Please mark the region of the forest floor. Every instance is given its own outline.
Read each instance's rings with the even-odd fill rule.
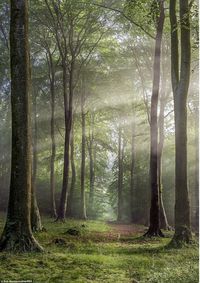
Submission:
[[[68,220],[64,223],[54,223],[51,219],[45,218],[43,222],[46,231],[38,233],[35,236],[44,248],[45,252],[40,254],[34,253],[29,253],[20,255],[4,253],[0,253],[0,282],[9,282],[9,280],[24,281],[38,283],[48,282],[53,283],[69,283],[73,282],[80,283],[102,282],[109,283],[163,283],[167,282],[182,283],[195,283],[199,282],[198,277],[198,244],[194,244],[180,249],[171,249],[167,247],[172,235],[172,232],[166,232],[166,237],[161,239],[152,238],[148,239],[142,237],[145,227],[141,226],[111,223],[107,223],[99,221],[89,221]],[[0,231],[3,227],[3,219],[0,220]]]

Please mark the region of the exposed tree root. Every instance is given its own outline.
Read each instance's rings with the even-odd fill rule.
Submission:
[[[142,236],[145,237],[150,237],[148,238],[155,237],[162,237],[163,239],[164,235],[160,229],[157,229],[150,227],[147,232]]]
[[[192,234],[189,228],[185,226],[181,226],[175,230],[175,233],[173,238],[169,244],[170,247],[174,247],[178,248],[183,246],[187,244],[191,244],[193,242],[192,239]]]
[[[8,251],[16,253],[35,252],[41,252],[45,251],[43,249],[32,235],[28,233],[27,234],[25,233],[21,234],[13,232],[11,233],[12,232],[8,233],[4,233],[0,241],[0,251]]]

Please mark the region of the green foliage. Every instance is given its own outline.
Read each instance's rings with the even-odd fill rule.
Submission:
[[[44,226],[48,231],[36,234],[37,238],[45,248],[46,252],[42,254],[30,253],[23,255],[19,255],[0,253],[0,280],[32,280],[37,283],[50,282],[56,282],[60,283],[71,282],[83,283],[95,282],[117,283],[126,282],[150,282],[165,283],[169,282],[198,283],[198,246],[193,244],[190,248],[186,247],[180,250],[167,249],[166,245],[170,240],[170,233],[166,239],[154,239],[147,241],[146,239],[140,238],[138,234],[132,236],[120,238],[116,237],[112,242],[109,235],[113,233],[110,225],[97,221],[89,221],[85,222],[70,220],[65,223],[54,223],[49,219],[43,219]],[[81,236],[75,237],[66,234],[67,229],[76,227],[80,228],[82,224],[86,224],[85,231]],[[2,217],[1,219],[1,229],[2,227]]]

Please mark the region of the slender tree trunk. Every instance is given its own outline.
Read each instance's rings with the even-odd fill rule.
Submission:
[[[198,233],[199,231],[199,122],[198,124],[199,118],[199,110],[197,107],[195,110],[195,143],[196,153],[195,170],[195,206],[195,229]]]
[[[160,228],[166,230],[170,230],[170,226],[169,226],[167,218],[163,201],[163,197],[162,191],[163,193],[162,178],[162,158],[164,142],[164,113],[166,101],[165,94],[165,90],[164,92],[165,87],[165,83],[163,81],[163,88],[160,93],[161,93],[160,100],[160,104],[159,123],[159,133],[158,152],[158,180],[159,192],[160,212]]]
[[[38,131],[37,126],[37,107],[36,102],[37,104],[37,99],[36,94],[34,94],[33,99],[33,105],[34,123],[34,127],[33,146],[32,144],[33,152],[32,179],[32,183],[31,202],[31,223],[32,231],[42,231],[43,229],[39,210],[37,202],[36,193],[36,186],[37,166],[37,135]]]
[[[74,62],[72,58],[72,60],[71,67],[69,75],[69,98],[68,100],[67,89],[67,69],[66,62],[63,63],[63,82],[64,96],[65,118],[65,135],[64,154],[64,158],[63,179],[62,188],[59,207],[57,220],[65,221],[65,216],[67,205],[67,200],[69,189],[69,176],[70,154],[70,138],[72,122],[73,106],[73,86],[74,66]]]
[[[154,63],[153,72],[153,86],[151,102],[151,118],[150,129],[151,137],[150,160],[150,169],[151,191],[151,197],[150,220],[150,226],[145,236],[163,236],[163,235],[160,229],[160,223],[159,198],[158,175],[157,177],[158,169],[158,117],[157,113],[158,109],[158,103],[160,80],[160,74],[161,48],[163,29],[165,16],[164,11],[164,0],[158,0],[160,9],[160,14],[157,20],[157,29],[155,47]]]
[[[122,221],[123,217],[123,199],[122,195],[123,185],[123,164],[124,150],[124,146],[122,138],[122,129],[120,124],[119,128],[118,143],[118,210],[117,221]]]
[[[131,171],[130,188],[130,214],[131,222],[134,222],[135,217],[134,214],[134,206],[135,188],[135,182],[134,178],[135,172],[135,122],[133,119],[132,124],[132,130],[131,147]]]
[[[19,252],[36,251],[42,251],[42,247],[38,243],[33,236],[31,228],[31,131],[30,98],[30,63],[28,37],[28,1],[22,0],[13,0],[11,3],[10,41],[11,75],[11,94],[12,116],[12,149],[10,193],[6,223],[0,241],[0,250],[6,250]]]
[[[49,50],[48,54],[49,56],[49,70],[50,86],[50,90],[51,96],[50,100],[51,110],[51,151],[50,170],[50,182],[51,200],[51,217],[56,218],[57,218],[57,213],[55,199],[55,162],[56,152],[55,133],[55,72],[52,55]]]
[[[81,95],[81,110],[82,128],[82,148],[81,167],[81,202],[80,213],[80,217],[81,219],[85,219],[87,218],[86,214],[86,210],[85,191],[85,158],[86,152],[85,148],[86,142],[85,117],[84,109],[85,99],[85,81],[83,78],[83,89]]]
[[[75,216],[74,211],[74,197],[76,181],[76,170],[74,156],[74,117],[73,119],[72,125],[71,140],[70,144],[71,154],[71,169],[72,173],[71,180],[70,192],[69,194],[67,207],[67,211],[66,213],[68,217],[73,217]]]
[[[174,99],[175,125],[175,152],[176,150],[175,159],[175,234],[172,241],[172,245],[180,245],[185,242],[189,243],[192,237],[190,227],[190,211],[187,180],[187,97],[190,79],[191,46],[190,45],[190,30],[189,9],[188,0],[183,0],[179,1],[180,11],[180,22],[181,38],[180,42],[181,50],[180,75],[179,72],[179,48],[176,11],[176,0],[170,0],[170,11],[171,33],[171,66],[172,84]]]
[[[93,113],[91,113],[91,131],[89,137],[89,145],[88,149],[90,162],[90,186],[89,201],[90,217],[94,217],[94,192],[95,176],[94,159],[94,120],[95,114]]]

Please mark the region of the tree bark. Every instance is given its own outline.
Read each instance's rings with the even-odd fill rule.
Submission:
[[[37,104],[37,99],[36,94],[34,94],[33,99],[33,107],[34,121],[33,119],[34,124],[34,128],[33,145],[32,144],[33,152],[32,171],[32,183],[31,202],[31,223],[32,231],[42,231],[43,229],[39,210],[37,202],[36,193],[36,186],[37,166],[37,135],[38,131],[37,126],[37,107],[36,102]]]
[[[189,9],[188,0],[183,0],[179,1],[180,13],[180,30],[181,38],[180,42],[181,50],[181,54],[180,71],[179,68],[179,48],[176,11],[176,0],[170,0],[170,11],[171,33],[171,68],[172,84],[174,100],[175,124],[175,197],[175,234],[171,243],[177,246],[182,245],[182,243],[189,243],[192,237],[190,227],[190,211],[187,180],[187,97],[190,79],[191,46],[190,45],[190,30]]]
[[[158,152],[158,182],[159,190],[160,218],[160,228],[165,230],[169,230],[171,229],[168,223],[167,217],[163,201],[163,194],[162,175],[162,158],[164,142],[164,137],[165,139],[164,132],[164,113],[166,102],[165,90],[165,86],[164,77],[163,80],[163,84],[160,97],[160,104],[159,123],[159,133]]]
[[[56,152],[55,133],[55,70],[52,55],[50,51],[51,50],[48,50],[49,62],[49,72],[50,86],[50,90],[51,98],[50,96],[51,116],[51,151],[50,170],[50,181],[51,201],[51,217],[53,218],[57,218],[57,214],[55,198],[55,162]]]
[[[118,139],[118,208],[117,221],[119,221],[119,222],[123,220],[123,199],[122,195],[123,185],[123,164],[124,150],[124,146],[122,138],[122,128],[120,124],[119,128]]]
[[[68,199],[67,210],[66,215],[67,213],[67,217],[73,217],[75,216],[74,211],[74,197],[76,181],[76,169],[74,157],[74,119],[73,117],[72,125],[71,140],[70,144],[71,154],[71,172],[72,170],[71,182],[70,191]]]
[[[199,111],[198,106],[195,110],[195,144],[196,152],[195,169],[195,201],[196,199],[195,206],[195,229],[198,233],[199,231],[199,121]]]
[[[81,119],[82,125],[82,147],[81,166],[81,194],[80,213],[80,217],[81,219],[85,219],[87,218],[86,213],[86,209],[85,190],[85,164],[86,152],[85,148],[86,142],[86,137],[85,120],[85,116],[86,114],[84,113],[85,99],[85,78],[83,78],[83,88],[81,94]]]
[[[144,236],[163,236],[163,235],[160,229],[160,219],[159,198],[158,175],[157,176],[158,170],[158,114],[157,116],[158,108],[158,103],[160,80],[160,74],[161,48],[163,29],[165,16],[164,11],[164,0],[158,0],[160,12],[157,21],[157,28],[156,35],[155,50],[153,72],[153,86],[151,102],[151,115],[150,132],[151,136],[150,159],[150,167],[151,197],[150,220],[150,226],[148,230]]]
[[[74,60],[72,57],[72,60],[69,75],[69,96],[68,98],[67,87],[67,70],[66,61],[63,62],[63,83],[64,97],[65,119],[65,137],[64,154],[64,158],[63,177],[62,190],[61,194],[59,207],[57,219],[58,220],[64,221],[65,220],[65,216],[67,205],[67,199],[69,191],[69,176],[70,154],[70,138],[72,122],[73,108],[73,92],[74,88],[73,84],[74,74]]]
[[[42,251],[42,248],[33,236],[31,228],[31,129],[30,106],[30,63],[28,37],[28,1],[24,0],[12,0],[11,3],[10,41],[11,75],[11,96],[12,118],[12,148],[11,171],[11,176],[10,191],[6,223],[0,241],[0,250],[6,250],[18,252],[38,251]]]
[[[93,113],[91,113],[91,131],[89,137],[89,144],[88,148],[90,163],[90,184],[89,201],[89,211],[90,217],[94,217],[94,192],[95,186],[94,188],[95,180],[95,176],[94,159],[94,122],[95,114]]]
[[[135,172],[135,123],[134,118],[133,116],[132,126],[132,130],[131,147],[131,171],[130,188],[130,214],[131,222],[134,222],[135,218],[134,213],[134,206],[135,188],[135,182],[134,178]]]

